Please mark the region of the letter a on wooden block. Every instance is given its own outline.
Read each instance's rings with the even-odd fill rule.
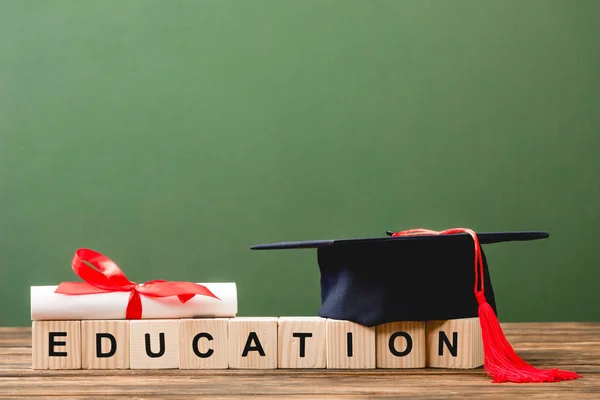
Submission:
[[[318,317],[279,317],[278,336],[278,368],[326,368],[326,319]]]
[[[229,320],[225,318],[217,319],[183,319],[179,321],[179,333],[180,369],[228,369],[228,328]]]
[[[179,320],[135,320],[130,322],[130,369],[174,369],[179,368]]]
[[[380,325],[376,327],[376,346],[377,350],[376,355],[377,368],[425,368],[426,364],[425,337],[425,323],[417,321],[415,322],[394,322]]]
[[[238,317],[229,320],[229,368],[236,369],[277,369],[277,338],[278,318],[274,317]]]
[[[327,345],[327,369],[374,369],[376,366],[375,331],[375,327],[367,327],[353,322],[341,320],[327,319],[326,325]]]
[[[82,338],[82,369],[129,369],[130,363],[130,348],[129,344],[130,340],[130,322],[125,320],[86,320],[81,322]]]
[[[80,321],[33,321],[32,326],[32,369],[81,369],[81,325]]]
[[[478,318],[467,318],[465,319],[460,319],[437,321],[429,321],[426,323],[427,363],[427,367],[442,368],[469,369],[477,368],[483,365],[484,361],[483,345],[480,326]]]

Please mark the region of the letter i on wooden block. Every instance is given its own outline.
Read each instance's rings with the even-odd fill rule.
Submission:
[[[179,321],[179,333],[180,369],[228,369],[228,328],[229,320],[225,318],[212,319],[208,318],[206,319],[183,319]]]
[[[426,368],[425,322],[415,322],[395,322],[383,324],[376,327],[376,354],[377,368]]]
[[[481,367],[484,363],[484,355],[479,318],[467,318],[465,319],[458,319],[438,321],[429,321],[426,323],[427,363],[427,367],[442,368],[470,369]]]
[[[353,322],[341,320],[327,319],[326,325],[327,345],[327,368],[332,369],[374,369],[376,366],[376,350],[375,327],[368,327]]]
[[[175,369],[179,368],[179,320],[134,320],[130,322],[130,369]]]
[[[82,369],[129,369],[130,363],[130,322],[125,320],[87,320],[81,322],[82,340]]]
[[[278,338],[278,368],[326,368],[326,319],[318,317],[279,317]]]
[[[274,317],[238,317],[229,320],[229,368],[236,369],[277,369],[277,340],[278,318]]]
[[[32,326],[32,369],[81,369],[81,321],[33,321]]]

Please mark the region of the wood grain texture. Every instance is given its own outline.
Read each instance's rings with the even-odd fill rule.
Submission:
[[[32,367],[35,369],[81,369],[81,325],[80,321],[32,321],[32,343],[33,347],[32,358]]]
[[[426,321],[426,339],[427,367],[434,368],[450,368],[465,369],[476,368],[482,366],[484,362],[483,345],[479,320],[478,318],[467,318],[463,319],[459,319],[439,321]]]
[[[134,320],[130,322],[130,369],[179,369],[179,320]]]
[[[545,384],[493,384],[481,368],[470,370],[443,369],[367,370],[356,371],[342,370],[76,370],[31,370],[31,328],[0,328],[0,398],[101,399],[111,398],[122,399],[144,398],[148,399],[167,398],[176,399],[198,397],[213,399],[254,398],[332,399],[347,398],[367,398],[371,399],[398,398],[414,399],[443,398],[455,399],[474,398],[486,400],[511,398],[546,399],[600,399],[600,323],[503,323],[502,327],[509,341],[524,359],[540,368],[561,368],[575,371],[583,375],[582,379],[565,382]]]
[[[228,368],[228,329],[229,319],[223,318],[217,318],[213,319],[183,319],[179,320],[179,333],[180,369],[224,369]]]
[[[229,320],[229,368],[234,369],[272,369],[277,368],[277,340],[278,318],[274,317],[237,317]]]
[[[327,364],[326,341],[326,319],[318,317],[280,317],[278,323],[278,368],[326,368]]]
[[[426,365],[425,322],[394,322],[380,325],[376,327],[376,364],[377,368],[424,368]]]
[[[376,351],[375,346],[375,327],[366,327],[350,321],[327,319],[326,327],[327,335],[327,369],[374,369],[376,365],[375,355]]]
[[[89,320],[81,321],[82,365],[82,369],[128,369],[130,364],[130,349],[129,345],[130,337],[130,322],[125,320]],[[100,343],[100,348],[101,352],[99,358],[97,350],[98,342]],[[110,334],[114,339],[107,337],[97,336],[99,335]],[[114,344],[115,348],[111,348]]]

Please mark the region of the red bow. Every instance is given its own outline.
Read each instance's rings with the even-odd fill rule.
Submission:
[[[77,275],[86,282],[62,282],[54,292],[60,294],[75,295],[94,294],[112,292],[130,292],[126,313],[126,319],[142,319],[142,309],[141,294],[152,297],[161,297],[177,296],[183,304],[197,295],[205,295],[220,300],[207,287],[191,282],[185,282],[156,280],[150,281],[142,285],[129,281],[119,267],[109,258],[95,251],[88,249],[78,249],[72,261],[72,268]],[[98,269],[93,269],[85,263],[86,261]]]

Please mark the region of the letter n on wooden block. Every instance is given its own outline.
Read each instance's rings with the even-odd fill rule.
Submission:
[[[478,318],[467,318],[465,319],[460,319],[437,321],[429,321],[426,323],[427,363],[427,367],[442,368],[469,369],[477,368],[483,365],[484,361],[483,345],[480,326]]]
[[[82,369],[129,369],[130,363],[130,322],[126,320],[87,320],[81,322],[82,338]]]
[[[130,369],[175,369],[179,368],[179,320],[135,320],[130,322]]]
[[[81,369],[81,321],[32,321],[32,369]]]
[[[425,323],[417,321],[415,322],[394,322],[380,325],[376,327],[376,354],[377,368],[425,368],[426,364],[425,329]]]
[[[283,369],[286,368],[326,368],[326,319],[318,317],[280,317],[278,329],[278,367]]]
[[[236,369],[277,369],[277,338],[278,318],[274,317],[237,317],[229,320],[229,368]]]
[[[327,343],[327,369],[374,369],[376,366],[376,350],[375,327],[367,327],[353,322],[341,320],[327,319],[326,325]]]
[[[228,369],[228,329],[229,319],[225,318],[218,318],[214,319],[209,318],[205,319],[181,319],[179,322],[179,333],[180,369]]]

